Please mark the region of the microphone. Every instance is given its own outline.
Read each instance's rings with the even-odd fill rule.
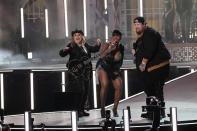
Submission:
[[[114,41],[113,40],[112,45],[118,45],[120,43],[118,41]]]

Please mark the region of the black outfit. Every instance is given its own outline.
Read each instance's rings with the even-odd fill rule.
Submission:
[[[84,111],[84,106],[88,95],[88,91],[90,87],[90,81],[92,77],[92,65],[91,60],[88,64],[84,65],[83,65],[85,69],[83,70],[86,70],[82,73],[84,74],[80,74],[80,77],[76,77],[72,75],[70,71],[68,69],[66,84],[67,91],[78,93],[79,93],[78,105],[79,111]],[[59,51],[60,56],[64,57],[65,56],[69,54],[69,60],[67,64],[67,67],[70,61],[77,60],[86,60],[91,58],[91,53],[99,51],[100,46],[96,45],[95,46],[91,46],[86,43],[84,44],[85,48],[85,49],[81,46],[80,48],[77,44],[73,43],[70,43],[66,46],[70,47],[69,50],[65,51],[63,49]]]
[[[170,55],[161,38],[160,34],[153,29],[149,27],[147,27],[144,31],[142,36],[137,39],[136,43],[134,43],[134,48],[136,52],[135,57],[136,55],[136,66],[138,71],[139,71],[141,78],[141,79],[145,86],[145,92],[148,97],[151,96],[155,96],[160,102],[162,106],[165,106],[163,92],[163,88],[165,80],[168,76],[169,72],[169,63]],[[143,59],[148,59],[148,61],[146,65],[146,68],[144,72],[142,72],[139,70],[139,66],[142,62]]]
[[[96,65],[97,71],[102,70],[106,73],[109,80],[116,80],[121,75],[120,68],[122,66],[124,54],[124,46],[122,44],[118,44],[117,46],[116,44],[116,48],[111,48],[115,50],[112,50],[102,58],[99,59]],[[115,89],[114,102],[113,115],[114,117],[118,117],[117,108],[121,94],[121,86],[119,89]],[[107,117],[105,114],[105,108],[104,110],[105,102],[105,98],[106,94],[104,93],[108,90],[104,90],[108,87],[101,87],[100,97],[101,101],[101,116],[102,118]],[[109,43],[105,43],[102,50],[101,55],[103,54],[103,56],[108,49],[110,45]],[[117,53],[120,52],[120,54],[117,54],[119,56],[116,56],[116,53]],[[101,86],[101,83],[100,84]]]
[[[120,77],[120,67],[122,66],[124,54],[124,46],[121,44],[120,43],[116,49],[112,51],[103,58],[100,58],[97,63],[96,66],[97,69],[99,66],[106,72],[107,72],[109,78],[115,80],[119,75]],[[114,55],[119,51],[120,51],[120,57],[116,59],[114,59]],[[119,74],[114,74],[113,72],[117,72]]]

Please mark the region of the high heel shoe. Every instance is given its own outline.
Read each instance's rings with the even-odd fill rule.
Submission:
[[[118,109],[113,108],[112,110],[113,112],[113,116],[115,117],[119,117],[117,110]]]
[[[105,109],[101,109],[101,118],[105,118]]]

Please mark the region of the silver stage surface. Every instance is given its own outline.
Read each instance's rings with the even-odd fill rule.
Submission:
[[[197,90],[197,72],[195,71],[193,72],[185,75],[170,81],[166,82],[164,90],[165,95],[166,107],[166,114],[170,113],[169,108],[172,107],[177,107],[178,117],[178,121],[186,121],[197,120],[197,94],[196,96]],[[119,105],[118,109],[119,117],[114,118],[113,116],[112,119],[115,119],[117,124],[119,124],[122,120],[122,110],[126,108],[128,106],[130,106],[131,112],[131,120],[132,120],[131,124],[147,124],[152,122],[146,119],[143,119],[140,117],[141,113],[141,106],[145,105],[145,99],[146,97],[143,91],[142,93],[137,94],[134,96],[132,96],[125,100],[122,100]],[[68,111],[58,111],[56,112],[55,112],[32,113],[32,118],[34,118],[34,125],[38,125],[42,123],[46,125],[47,126],[70,126],[71,124],[71,113]],[[100,121],[104,119],[100,119],[100,109],[94,109],[89,111],[90,115],[89,117],[85,117],[79,118],[78,125],[81,126],[91,125],[94,126],[98,126]],[[5,116],[5,123],[13,123],[16,125],[24,125],[24,118],[22,114],[20,115],[15,115]],[[165,117],[167,118],[161,120],[161,122],[168,121],[170,121],[169,117]],[[113,105],[109,105],[111,106],[106,107],[106,109],[112,109]]]

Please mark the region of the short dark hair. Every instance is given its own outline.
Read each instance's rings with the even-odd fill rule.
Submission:
[[[120,39],[122,37],[122,33],[118,30],[114,30],[112,33],[112,37],[115,36],[120,36]]]
[[[145,18],[140,16],[139,16],[135,18],[133,22],[133,23],[137,23],[138,22],[139,23],[146,24]]]
[[[77,29],[71,32],[72,37],[73,37],[75,33],[79,33],[84,36],[84,34],[82,30],[79,30]]]

